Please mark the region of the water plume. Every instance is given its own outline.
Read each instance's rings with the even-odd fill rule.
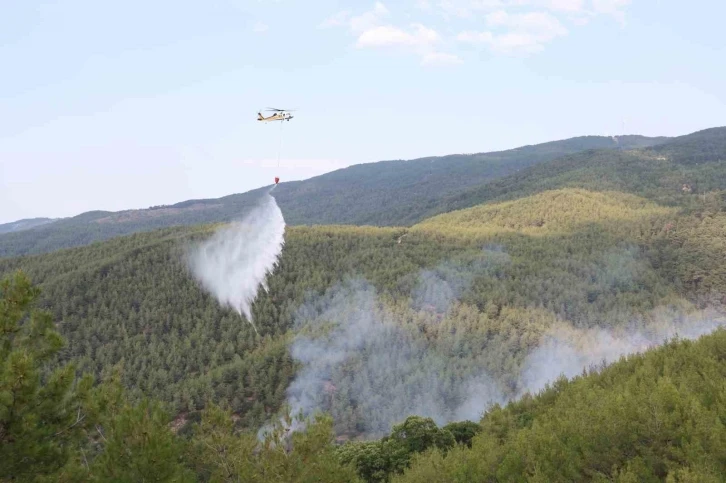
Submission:
[[[274,187],[263,194],[258,204],[241,219],[221,228],[208,240],[191,250],[188,259],[189,266],[194,276],[204,289],[211,293],[222,306],[229,306],[247,319],[256,331],[250,306],[256,297],[260,286],[267,290],[266,277],[273,270],[284,244],[285,223],[282,213],[275,200],[270,193]]]

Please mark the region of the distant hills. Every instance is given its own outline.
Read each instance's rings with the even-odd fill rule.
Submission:
[[[44,218],[33,218],[31,219],[24,219],[9,223],[0,224],[0,234],[17,232],[26,230],[49,224],[57,220],[56,219]]]
[[[431,216],[488,202],[515,199],[547,190],[566,188],[619,191],[638,195],[666,205],[680,205],[694,201],[692,195],[726,189],[726,127],[717,127],[674,138],[663,137],[625,136],[618,137],[586,136],[534,145],[498,152],[389,161],[355,165],[306,180],[279,184],[274,194],[289,225],[342,224],[384,226],[410,226]],[[215,199],[190,200],[172,205],[116,212],[93,211],[60,220],[35,219],[0,225],[0,257],[51,252],[57,249],[84,245],[122,235],[161,228],[230,221],[243,215],[267,187]]]
[[[422,158],[408,161],[398,160],[356,165],[306,180],[280,184],[274,193],[288,224],[346,224],[387,226],[410,225],[442,210],[451,200],[461,196],[469,190],[526,169],[531,166],[587,150],[608,150],[631,149],[660,145],[672,139],[665,137],[624,136],[620,137],[584,136],[497,152]],[[173,226],[229,221],[240,216],[254,204],[262,189],[215,199],[190,200],[168,206],[118,212],[94,211],[59,220],[47,226],[39,224],[25,231],[0,232],[0,257],[49,252],[57,249],[79,246],[121,235]]]
[[[50,224],[22,231],[0,234],[0,257],[51,252],[58,249],[87,245],[94,242],[107,240],[119,236],[173,226],[182,226],[221,221],[228,221],[243,213],[253,205],[259,191],[208,200],[190,200],[173,205],[136,210],[127,210],[119,212],[99,211],[91,211],[72,217],[62,219]]]
[[[538,164],[509,176],[446,196],[434,209],[440,213],[469,207],[490,201],[515,199],[542,191],[567,187],[576,187],[588,189],[621,191],[639,195],[667,205],[688,203],[694,194],[726,189],[726,128],[722,127],[700,131],[689,135],[673,138],[664,143],[645,148],[618,151],[588,150],[564,156],[550,162]]]
[[[584,136],[497,152],[424,158],[408,161],[387,161],[353,166],[307,180],[281,185],[275,195],[289,224],[345,224],[390,226],[411,225],[438,211],[443,201],[467,190],[516,173],[533,166],[568,155],[588,150],[606,150],[631,149],[652,146],[668,142],[669,138],[660,137],[626,136],[616,138],[597,136]]]

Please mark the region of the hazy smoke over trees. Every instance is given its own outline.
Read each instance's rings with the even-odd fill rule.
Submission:
[[[190,251],[188,262],[194,276],[205,289],[214,295],[221,305],[231,307],[253,324],[251,306],[261,285],[266,289],[266,276],[274,267],[283,248],[285,225],[283,215],[274,198],[267,191],[256,206],[240,220],[219,229],[211,238]]]
[[[646,325],[610,329],[575,329],[562,324],[552,328],[545,336],[538,347],[528,357],[520,378],[522,392],[536,392],[544,388],[546,384],[560,376],[573,377],[581,373],[584,368],[595,368],[603,364],[617,361],[620,357],[645,351],[675,337],[693,340],[709,333],[726,324],[726,318],[720,313],[714,310],[699,311],[695,314],[685,315],[674,310],[658,309],[651,314],[654,321]]]
[[[458,300],[471,285],[477,276],[487,275],[497,268],[504,266],[511,261],[508,254],[498,245],[487,245],[482,251],[471,259],[443,263],[433,269],[422,270],[418,275],[418,279],[412,295],[412,306],[416,309],[433,309],[441,313],[446,312],[452,303]]]
[[[393,424],[412,414],[430,416],[439,422],[473,416],[465,412],[473,407],[469,400],[472,384],[458,384],[445,375],[455,370],[459,379],[472,370],[457,366],[456,356],[430,344],[409,328],[396,323],[398,314],[380,300],[374,288],[363,280],[350,280],[331,289],[311,306],[305,306],[297,320],[301,331],[291,347],[291,355],[304,366],[288,389],[288,397],[293,410],[310,413],[317,409],[332,409],[340,432],[363,432],[370,435],[380,435],[388,432]],[[470,380],[477,379],[478,396],[487,391],[498,401],[500,391],[484,375],[471,373]]]
[[[610,328],[577,328],[560,318],[540,331],[534,347],[518,340],[516,335],[508,339],[501,334],[488,335],[476,334],[489,319],[474,308],[465,308],[458,300],[477,278],[505,268],[512,261],[501,248],[487,247],[480,255],[466,261],[448,262],[419,273],[408,301],[403,303],[378,291],[365,280],[351,279],[337,285],[300,307],[295,320],[296,337],[291,346],[291,356],[303,365],[286,393],[293,410],[309,414],[317,410],[330,411],[334,416],[337,432],[378,437],[389,432],[392,425],[414,414],[433,418],[439,424],[466,419],[477,420],[491,403],[504,403],[528,392],[536,392],[561,375],[572,377],[604,362],[615,362],[620,356],[645,350],[675,336],[693,339],[710,332],[726,322],[718,312],[701,312],[687,316],[680,310],[659,308],[625,326]],[[622,284],[632,273],[632,250],[618,257],[610,253],[603,276]],[[511,332],[517,328],[499,326],[500,332]],[[474,316],[481,317],[470,323],[461,320]]]

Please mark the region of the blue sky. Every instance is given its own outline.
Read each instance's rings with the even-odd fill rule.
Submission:
[[[94,209],[119,210],[238,193],[271,183],[275,175],[285,180],[302,179],[355,163],[455,153],[492,151],[587,134],[615,135],[623,132],[649,135],[678,135],[726,124],[726,41],[723,36],[726,2],[656,0],[405,0],[351,2],[270,0],[96,2],[88,0],[40,1],[5,2],[0,27],[0,223],[33,216],[70,216]],[[256,123],[256,111],[267,106],[298,109],[293,120],[283,125]],[[276,161],[282,133],[280,168]]]

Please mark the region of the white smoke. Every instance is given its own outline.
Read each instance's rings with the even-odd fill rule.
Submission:
[[[282,212],[268,190],[254,208],[240,220],[221,228],[208,240],[192,250],[188,259],[190,269],[203,288],[213,294],[222,306],[230,306],[249,321],[256,332],[251,311],[251,307],[261,284],[267,291],[266,276],[273,270],[284,244],[285,223]]]
[[[562,376],[569,378],[579,375],[586,369],[594,370],[614,362],[627,355],[641,353],[676,337],[680,339],[694,340],[726,325],[726,320],[722,313],[711,309],[684,316],[679,312],[666,309],[659,309],[653,312],[654,321],[639,328],[599,329],[577,329],[563,325],[552,328],[545,336],[540,344],[527,358],[519,382],[522,392],[536,393],[545,388],[546,384]]]
[[[636,321],[633,326],[614,329],[578,329],[563,321],[554,325],[544,334],[539,343],[523,360],[520,373],[498,380],[486,359],[489,352],[499,353],[498,347],[488,346],[478,355],[468,347],[471,338],[462,333],[443,341],[423,335],[429,328],[412,326],[400,306],[388,307],[370,283],[357,279],[333,286],[324,294],[303,305],[296,316],[297,335],[291,346],[291,356],[303,366],[287,390],[288,401],[294,413],[301,411],[307,416],[317,411],[330,411],[335,419],[337,433],[361,433],[370,438],[387,434],[392,426],[410,415],[430,416],[439,426],[452,421],[470,420],[477,421],[493,403],[504,404],[529,392],[535,394],[562,375],[569,378],[617,360],[622,356],[647,350],[677,336],[683,339],[696,339],[726,324],[723,315],[715,311],[703,311],[685,315],[682,310],[657,309],[648,315],[648,322]],[[445,277],[436,277],[436,288],[443,288],[447,305],[451,294],[460,293],[462,279],[450,273]],[[431,271],[420,272],[422,285],[431,283]],[[448,287],[444,278],[454,281],[456,288]]]
[[[293,412],[308,416],[319,410],[332,413],[337,435],[380,437],[411,414],[430,417],[439,425],[466,419],[476,421],[495,403],[503,405],[528,393],[537,393],[560,376],[573,377],[618,360],[622,356],[648,350],[674,338],[695,339],[726,325],[726,317],[717,310],[692,311],[693,305],[683,301],[638,315],[637,311],[608,312],[589,321],[609,328],[581,328],[551,312],[546,331],[535,339],[533,331],[520,341],[517,324],[511,327],[490,320],[474,306],[460,303],[470,289],[481,290],[478,280],[496,279],[511,269],[512,260],[502,246],[489,245],[477,253],[468,253],[412,275],[401,284],[411,288],[409,301],[378,294],[374,286],[361,279],[348,280],[329,288],[324,294],[316,295],[300,306],[295,316],[296,336],[290,347],[291,355],[302,366],[287,391],[287,401]],[[624,246],[605,253],[587,272],[598,290],[636,291],[645,269],[637,247]],[[474,328],[473,321],[492,326]],[[583,283],[583,295],[592,284]]]
[[[446,313],[453,302],[458,300],[470,287],[476,278],[483,275],[490,274],[495,270],[508,264],[512,260],[500,245],[486,245],[481,252],[469,259],[442,263],[433,269],[426,269],[419,272],[416,286],[412,294],[412,307],[418,310],[434,310],[440,313]]]
[[[413,414],[431,417],[439,424],[462,419],[477,419],[483,408],[476,403],[503,402],[500,390],[495,381],[481,371],[481,364],[472,364],[458,356],[456,347],[444,347],[428,341],[400,323],[395,312],[380,300],[374,287],[364,280],[353,279],[332,287],[324,295],[301,307],[296,318],[297,336],[291,347],[291,357],[304,365],[287,390],[288,401],[294,413],[301,411],[307,416],[318,410],[332,411],[334,418],[339,419],[336,430],[351,432],[351,423],[368,436],[381,436],[389,432],[392,425]],[[355,413],[355,421],[350,421],[349,411]],[[355,409],[349,406],[347,401],[356,401]],[[340,394],[343,399],[335,403]]]

